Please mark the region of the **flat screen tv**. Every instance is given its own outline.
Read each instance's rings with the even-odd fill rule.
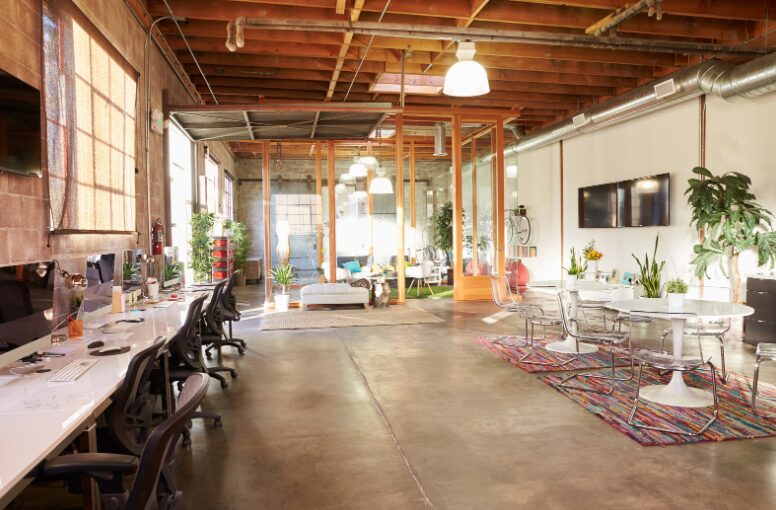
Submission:
[[[54,293],[54,261],[38,264],[31,264],[0,267],[0,352],[8,351],[51,333],[52,329]]]
[[[39,177],[41,173],[41,118],[40,114],[41,96],[40,91],[5,72],[0,69],[0,171]]]
[[[668,173],[581,188],[578,191],[578,199],[579,228],[606,228],[623,227],[666,226],[670,224],[670,177]]]
[[[617,226],[617,187],[615,183],[592,186],[579,189],[579,228],[608,228]]]

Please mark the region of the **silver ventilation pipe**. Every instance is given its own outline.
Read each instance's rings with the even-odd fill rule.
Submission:
[[[738,66],[716,60],[711,60],[686,68],[654,82],[639,87],[629,92],[586,110],[569,119],[560,122],[538,131],[522,139],[512,148],[512,152],[521,153],[540,148],[558,141],[605,127],[703,95],[712,93],[727,99],[738,96],[755,97],[776,90],[776,52]]]
[[[436,122],[434,125],[434,151],[433,156],[447,156],[446,146],[445,148],[446,137],[445,126],[444,122]]]

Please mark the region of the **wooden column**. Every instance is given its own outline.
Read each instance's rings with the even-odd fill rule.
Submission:
[[[479,258],[478,243],[479,239],[478,222],[477,191],[477,138],[472,136],[471,143],[471,167],[472,207],[471,213],[472,221],[472,275],[479,275]]]
[[[453,240],[454,290],[454,300],[461,300],[463,297],[463,270],[462,247],[462,212],[461,208],[462,204],[462,148],[461,144],[462,134],[462,126],[460,114],[453,115],[451,143],[451,147],[453,166],[453,207],[454,211]]]
[[[374,206],[373,195],[369,192],[374,174],[374,170],[370,167],[368,170],[366,182],[368,212],[369,218],[369,255],[372,256],[372,260],[373,266],[376,262],[374,259]],[[372,147],[371,142],[367,142],[367,155],[372,157]]]
[[[321,220],[316,226],[317,242],[317,267],[322,267],[324,262],[323,253],[324,255],[323,236],[323,214],[322,206],[323,202],[322,189],[322,179],[321,142],[315,142],[315,158],[316,180],[316,194],[318,201],[317,209]]]
[[[504,233],[505,217],[505,198],[506,188],[505,184],[504,127],[503,119],[499,119],[495,127],[495,157],[496,163],[494,171],[495,177],[493,180],[496,193],[496,199],[494,203],[496,221],[494,223],[494,240],[497,240],[495,255],[496,259],[495,262],[497,271],[500,275],[505,273],[505,237]]]
[[[403,113],[397,113],[395,119],[396,126],[395,137],[396,182],[395,187],[396,211],[397,245],[397,262],[396,266],[397,276],[397,299],[398,303],[405,303],[405,275],[404,252],[404,191],[403,180],[404,176],[403,171]]]
[[[328,220],[329,226],[329,273],[331,282],[336,282],[336,218],[335,175],[335,164],[334,151],[335,145],[333,141],[329,141],[327,145],[327,183],[329,202]]]
[[[409,145],[409,168],[410,172],[409,181],[409,203],[410,225],[414,236],[413,245],[416,250],[418,246],[414,246],[414,241],[418,238],[416,230],[416,200],[415,177],[416,179],[415,170],[415,144],[413,139]],[[411,259],[414,260],[415,256],[415,252],[411,254]]]
[[[270,302],[272,297],[272,281],[270,275],[270,271],[272,267],[271,238],[271,186],[270,163],[270,142],[266,140],[262,142],[262,180],[263,202],[264,228],[264,267],[265,289],[265,304]]]

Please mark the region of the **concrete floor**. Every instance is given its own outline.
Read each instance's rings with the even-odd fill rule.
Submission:
[[[235,330],[250,346],[243,358],[227,352],[225,362],[238,368],[240,376],[226,391],[213,384],[205,406],[224,415],[223,431],[197,420],[191,450],[177,450],[176,471],[188,510],[279,509],[616,509],[633,508],[776,509],[776,439],[734,441],[669,447],[642,447],[522,370],[513,367],[473,342],[477,335],[521,332],[518,321],[509,317],[488,325],[482,319],[498,311],[490,303],[454,303],[450,300],[421,300],[414,303],[447,320],[447,324],[298,331],[259,332],[259,311],[248,312]],[[734,335],[727,341],[729,368],[750,374],[754,352]],[[241,307],[254,309],[263,299],[254,287],[240,290]],[[765,370],[761,380],[776,383],[776,370]]]

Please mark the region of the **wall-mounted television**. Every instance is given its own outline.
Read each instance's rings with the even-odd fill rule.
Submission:
[[[0,69],[0,170],[17,174],[40,177],[41,173],[41,121],[40,112],[41,96],[40,91]]]
[[[605,228],[655,226],[668,226],[670,222],[670,175],[667,173],[658,175],[580,188],[578,192],[578,228]]]

